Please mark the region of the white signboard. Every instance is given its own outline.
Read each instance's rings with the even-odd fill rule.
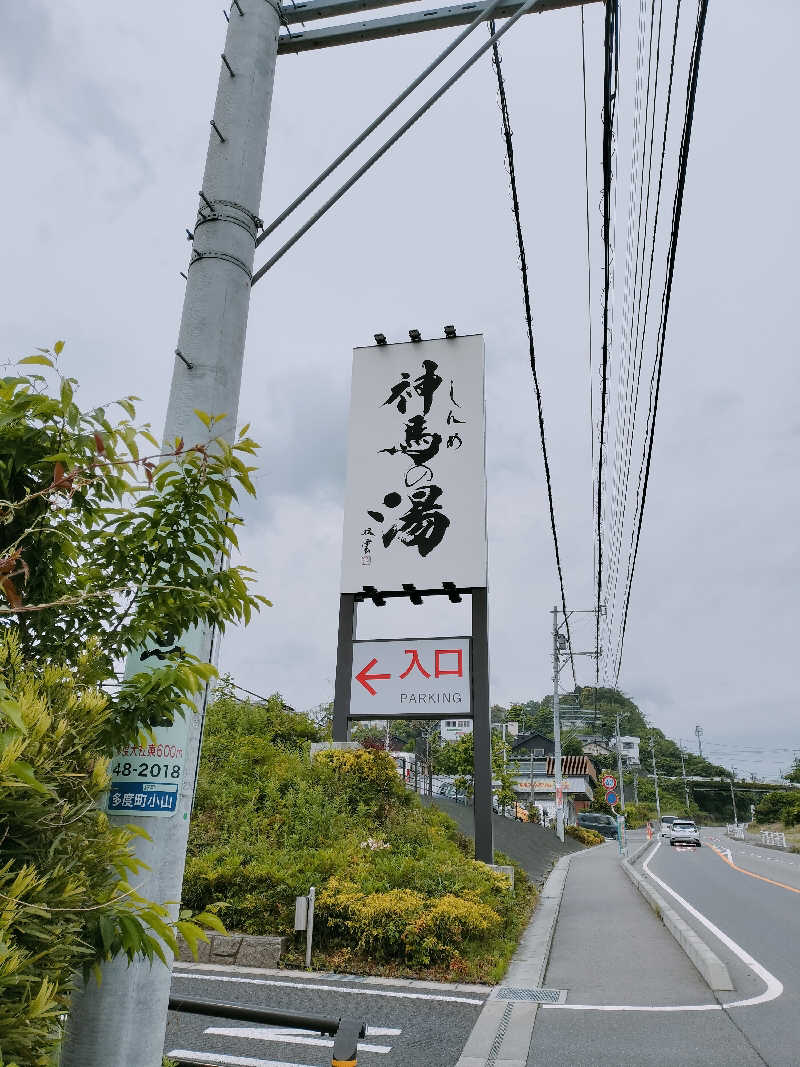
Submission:
[[[151,736],[144,737],[138,742],[116,751],[110,763],[110,786],[105,798],[105,809],[109,814],[166,817],[174,816],[178,806],[186,754],[188,733],[186,719],[176,710],[173,725],[153,728]],[[126,674],[135,674],[161,662],[158,650],[149,650],[129,659]]]
[[[471,717],[470,639],[466,637],[413,640],[355,641],[353,647],[350,717],[360,719],[383,719],[414,716],[432,718]]]
[[[419,589],[441,588],[443,582],[453,582],[458,588],[483,587],[487,584],[484,387],[484,344],[481,335],[362,348],[354,350],[343,544],[342,593],[355,593],[370,585],[381,591],[401,590],[407,582]]]

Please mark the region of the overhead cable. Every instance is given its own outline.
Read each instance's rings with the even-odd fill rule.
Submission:
[[[655,256],[656,240],[659,224],[667,140],[670,120],[678,37],[682,0],[677,0],[665,109],[664,126],[662,141],[656,199],[653,218],[653,229],[648,272],[647,288],[644,297],[644,314],[640,333],[637,315],[637,340],[639,344],[635,399],[635,407],[638,408],[638,399],[646,338]],[[631,532],[631,546],[628,559],[628,571],[625,583],[626,596],[630,580],[630,566],[634,541],[636,520],[639,510],[646,452],[647,447],[643,446],[637,488],[636,501],[633,517],[633,528]],[[621,644],[623,631],[621,626],[614,656],[615,670],[615,680],[618,680],[621,664]],[[651,381],[647,416],[645,424],[645,442],[648,436],[652,412],[654,385],[654,376]],[[630,468],[628,464],[628,471],[625,482],[626,495]],[[620,529],[620,539],[625,531]],[[632,453],[633,439],[630,446]],[[648,199],[650,192],[648,183]]]
[[[426,102],[389,138],[354,173],[266,262],[262,267],[253,274],[251,285],[255,285],[297,242],[362,177],[474,64],[489,48],[515,25],[520,18],[535,8],[544,5],[548,0],[527,0],[524,4],[515,12],[491,38],[478,48],[468,60],[430,96]]]
[[[672,224],[667,261],[667,272],[658,334],[655,383],[652,416],[647,445],[646,459],[634,549],[631,559],[622,628],[620,638],[619,665],[621,662],[629,610],[632,584],[637,560],[650,473],[666,336],[680,227],[699,73],[699,69],[708,4],[708,0],[699,0],[694,42],[690,64],[686,108],[679,155],[677,184],[673,206]]]
[[[502,130],[505,148],[519,257],[530,362],[536,399],[538,420],[553,543],[566,631],[567,644],[573,680],[573,684],[577,684],[567,609],[562,566],[555,513],[542,401],[532,323],[532,311],[526,254],[521,219],[514,155],[513,138],[502,66],[496,39],[494,19],[489,22],[490,37],[492,44],[492,59],[497,81]]]
[[[602,590],[603,560],[602,530],[603,464],[604,457],[609,345],[609,310],[611,279],[611,213],[612,147],[616,94],[616,85],[614,80],[618,13],[617,0],[606,0],[605,15],[604,50],[603,142],[602,151],[603,183],[604,294],[603,299],[603,331],[602,342],[597,491],[597,565],[596,588],[596,649],[600,647],[600,613]]]
[[[373,132],[377,129],[446,58],[495,10],[502,0],[489,0],[486,6],[480,10],[475,19],[465,27],[443,51],[364,129],[361,134],[344,149],[299,196],[264,229],[255,241],[257,247],[322,184],[369,136]]]

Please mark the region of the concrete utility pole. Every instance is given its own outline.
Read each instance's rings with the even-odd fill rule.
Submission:
[[[558,608],[554,605],[553,612],[553,718],[554,740],[554,765],[556,809],[556,832],[560,840],[564,842],[563,782],[562,775],[562,762],[559,707],[559,684],[560,662],[558,619]]]
[[[735,799],[734,786],[734,781],[736,773],[736,769],[735,766],[732,770],[732,775],[730,781],[730,786],[734,818],[734,824],[738,826],[738,819]]]
[[[617,710],[615,719],[616,729],[616,745],[620,806],[623,813],[625,812],[625,798],[623,776],[623,770],[620,731],[620,724],[619,711]]]
[[[682,769],[682,773],[685,795],[685,799],[687,814],[690,812],[690,803],[687,780],[686,778],[685,759],[683,748],[681,744],[680,750]]]
[[[695,728],[695,732],[697,739],[699,754],[702,758],[702,737],[704,732],[702,726],[698,723]]]
[[[650,740],[653,774],[655,789],[655,796],[657,811],[657,818],[660,825],[661,818],[661,814],[659,794],[658,781],[655,758],[654,739],[651,734]]]
[[[206,431],[193,410],[227,415],[217,426],[217,432],[231,441],[235,434],[261,192],[280,23],[278,7],[268,0],[235,0],[230,11],[194,236],[163,441],[182,437],[187,445],[203,439]],[[172,968],[119,958],[103,968],[103,981],[99,988],[93,978],[73,999],[61,1067],[160,1067],[162,1057]],[[136,838],[136,854],[150,867],[134,880],[140,894],[157,902],[180,900],[194,783],[200,744],[200,715],[192,715],[188,725],[187,756],[176,813],[168,818],[109,816],[112,824],[138,824],[152,839]],[[202,628],[181,638],[181,645],[205,660],[213,658],[211,631]]]

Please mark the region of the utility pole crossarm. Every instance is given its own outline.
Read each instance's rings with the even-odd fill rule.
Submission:
[[[279,36],[278,54],[287,54],[363,42],[467,24],[475,18],[485,3],[474,2],[461,5],[418,11],[384,18],[326,26],[305,31],[290,30]],[[539,0],[528,13],[532,14],[595,3],[602,0]],[[524,2],[502,3],[489,17],[499,19],[513,16],[524,6]],[[288,16],[292,8],[284,8]],[[374,3],[361,5],[375,7]],[[297,10],[302,14],[302,7]]]
[[[375,9],[380,9],[407,4],[410,0],[298,0],[298,2],[288,2],[281,4],[281,21],[284,26],[288,25],[303,24],[309,21],[315,21]]]

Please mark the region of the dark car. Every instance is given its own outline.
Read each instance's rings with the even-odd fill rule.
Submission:
[[[612,816],[600,813],[590,812],[578,814],[576,820],[578,826],[596,831],[605,837],[617,839],[618,835],[617,820]]]

